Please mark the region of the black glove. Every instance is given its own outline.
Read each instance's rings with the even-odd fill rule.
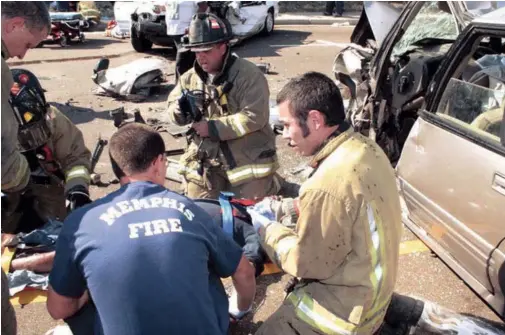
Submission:
[[[286,284],[284,288],[284,291],[288,294],[292,292],[297,284],[299,283],[299,280],[295,277],[291,277]]]
[[[89,193],[85,186],[80,185],[77,185],[68,190],[66,197],[69,203],[66,209],[70,212],[74,210],[87,204],[92,202],[89,196]]]

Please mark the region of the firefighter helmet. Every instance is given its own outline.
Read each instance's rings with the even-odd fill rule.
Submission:
[[[12,69],[11,71],[14,81],[10,94],[10,102],[16,118],[19,124],[18,140],[21,147],[21,151],[27,151],[35,149],[47,143],[50,135],[50,128],[47,121],[47,116],[48,106],[46,102],[44,91],[35,75],[29,71],[24,69]]]
[[[189,27],[189,31],[187,35],[183,37],[182,43],[184,48],[189,49],[195,52],[200,52],[210,50],[214,44],[223,43],[227,42],[232,39],[233,36],[231,26],[227,20],[223,20],[211,13],[198,13],[193,16]]]

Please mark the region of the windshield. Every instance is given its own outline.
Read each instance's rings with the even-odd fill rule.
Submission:
[[[458,27],[458,23],[449,6],[446,1],[426,1],[406,30],[402,37],[393,48],[392,57],[400,55],[415,47],[416,42],[423,40],[431,39],[450,40],[445,43],[456,39],[459,34]],[[456,16],[460,16],[460,21],[463,20],[462,24],[466,26],[472,19],[483,15],[505,6],[505,2],[479,1],[465,1],[463,8],[456,1],[453,5],[456,11]]]
[[[447,6],[444,6],[442,2],[432,1],[434,2],[425,2],[421,9],[409,26],[402,37],[393,48],[392,56],[396,56],[402,54],[412,48],[417,41],[431,38],[455,40],[458,35],[458,31],[457,22]]]

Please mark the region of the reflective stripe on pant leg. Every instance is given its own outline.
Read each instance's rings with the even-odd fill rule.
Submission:
[[[305,293],[303,289],[299,289],[290,293],[287,298],[294,305],[296,314],[299,318],[314,328],[328,335],[349,335],[356,334],[357,326],[338,317],[328,311]]]
[[[389,301],[379,306],[378,311],[359,325],[354,324],[331,313],[311,297],[301,288],[290,293],[287,298],[293,305],[297,316],[312,327],[325,334],[332,335],[342,335],[369,334],[378,329],[380,322],[383,318],[388,305]]]

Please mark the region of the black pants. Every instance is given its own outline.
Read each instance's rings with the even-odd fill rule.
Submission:
[[[335,9],[336,13],[340,15],[342,15],[344,11],[344,1],[327,1],[326,4],[326,13],[330,15],[332,14],[334,9]]]

